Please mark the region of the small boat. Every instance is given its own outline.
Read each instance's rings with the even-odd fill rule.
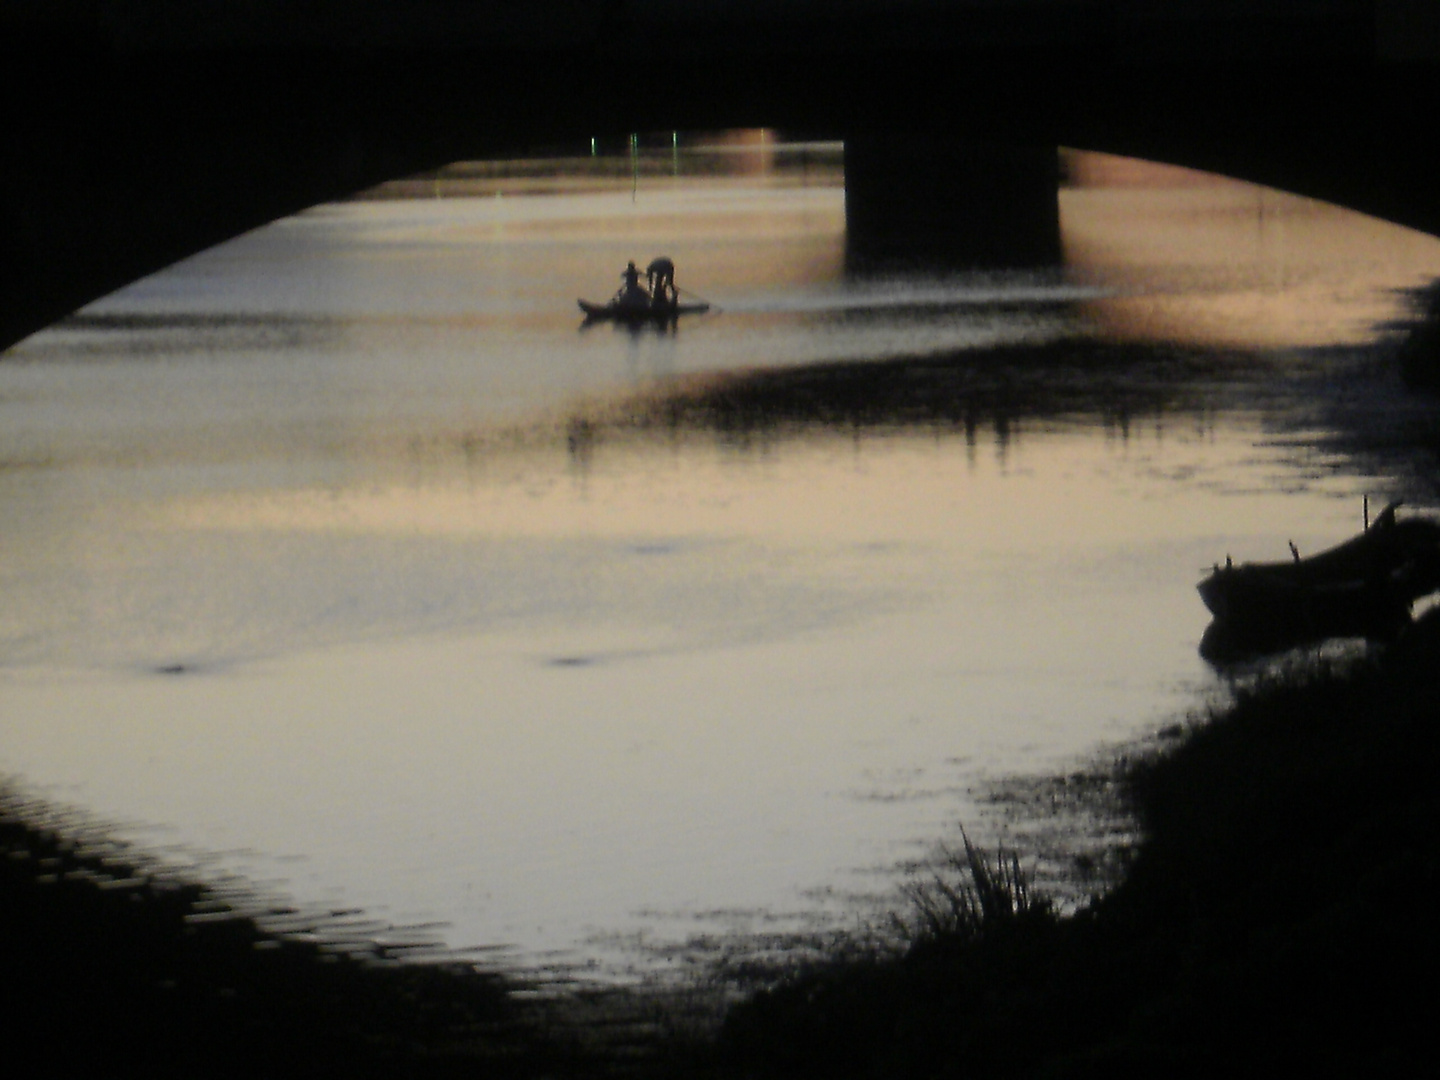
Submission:
[[[1264,642],[1276,648],[1333,637],[1387,638],[1409,623],[1413,603],[1440,589],[1440,524],[1423,518],[1396,520],[1397,503],[1391,503],[1360,535],[1315,555],[1301,559],[1293,544],[1291,561],[1217,565],[1196,587],[1216,622],[1207,635],[1233,641]]]
[[[677,320],[681,315],[702,313],[710,310],[710,304],[701,302],[669,302],[661,300],[649,300],[645,303],[625,302],[616,297],[607,303],[601,304],[581,299],[577,302],[587,321],[613,321],[633,324],[662,323]]]
[[[601,305],[581,298],[578,302],[587,322],[610,321],[631,324],[672,324],[683,314],[698,314],[709,310],[709,304],[696,298],[693,302],[680,302],[681,291],[674,283],[675,268],[673,260],[664,255],[654,258],[643,273],[647,283],[641,284],[641,272],[632,260],[621,275],[624,284],[610,301]]]

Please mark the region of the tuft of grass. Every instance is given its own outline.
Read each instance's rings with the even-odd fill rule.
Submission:
[[[992,863],[973,843],[961,827],[962,850],[941,846],[941,868],[932,872],[928,878],[908,881],[900,889],[909,906],[908,914],[894,913],[891,924],[904,938],[912,942],[953,938],[972,940],[1001,924],[1011,923],[1026,916],[1049,913],[1053,906],[1046,897],[1032,895],[1030,880],[1021,867],[1018,852],[998,848]]]

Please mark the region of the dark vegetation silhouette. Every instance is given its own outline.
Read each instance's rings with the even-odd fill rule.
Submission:
[[[1408,385],[1426,391],[1440,391],[1440,280],[1414,291],[1408,296],[1412,318],[1401,325],[1402,335],[1397,349],[1402,373]]]
[[[173,1076],[319,1075],[334,1070],[360,1076],[389,1075],[421,1045],[441,1076],[466,1058],[491,1056],[505,1041],[495,1036],[512,1017],[499,979],[459,978],[442,967],[389,963],[379,950],[367,957],[328,952],[315,945],[265,934],[251,919],[226,911],[203,886],[177,881],[57,830],[26,823],[42,809],[11,796],[0,819],[0,954],[4,954],[0,1012],[13,1046],[29,1044],[54,1075]]]
[[[1440,733],[1440,615],[1430,613],[1381,658],[1338,667],[1314,659],[1239,689],[1234,706],[1194,726],[1174,748],[1121,763],[1144,838],[1122,885],[1069,918],[1037,905],[922,933],[903,956],[809,971],[734,1008],[721,1038],[723,1058],[735,1074],[749,1077],[1247,1075],[1289,1072],[1328,1076],[1419,1070],[1432,1057],[1430,981],[1440,950],[1434,907],[1440,796],[1434,782]]]
[[[0,1021],[14,1066],[27,1059],[56,1076],[245,1078],[268,1077],[586,1077],[660,1068],[658,1053],[685,1040],[665,1037],[647,1000],[597,991],[560,996],[537,993],[534,983],[455,960],[405,960],[405,947],[390,948],[356,939],[335,943],[340,920],[355,912],[334,912],[307,931],[275,933],[203,884],[189,881],[97,834],[95,826],[69,829],[52,808],[0,788]]]
[[[1174,346],[1124,345],[1067,336],[1048,342],[999,345],[983,349],[728,372],[674,383],[661,396],[645,396],[625,403],[616,415],[586,419],[602,432],[607,428],[666,432],[683,429],[712,432],[728,440],[781,438],[806,431],[847,432],[870,429],[929,428],[961,429],[970,438],[987,426],[1001,442],[1022,421],[1051,426],[1083,417],[1123,430],[1135,419],[1171,413],[1197,413],[1214,404],[1213,388],[1221,379],[1236,386],[1267,373],[1247,355]]]

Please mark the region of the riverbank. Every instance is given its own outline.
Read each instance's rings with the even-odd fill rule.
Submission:
[[[1431,1054],[1428,986],[1440,949],[1432,901],[1440,865],[1440,802],[1432,781],[1440,761],[1440,614],[1430,613],[1386,655],[1343,665],[1302,663],[1242,690],[1233,706],[1200,722],[1171,747],[1123,764],[1123,775],[1144,835],[1124,883],[1074,917],[1059,918],[1042,907],[919,938],[903,957],[813,970],[732,1010],[721,1040],[728,1069],[745,1076],[1098,1075],[1240,1076],[1296,1068],[1310,1075],[1358,1075],[1420,1067]]]

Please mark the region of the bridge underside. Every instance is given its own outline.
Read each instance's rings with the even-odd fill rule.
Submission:
[[[82,304],[188,254],[286,213],[447,162],[642,131],[774,127],[873,146],[921,132],[932,142],[967,140],[1051,149],[1065,144],[1193,166],[1316,196],[1440,235],[1435,116],[1440,114],[1440,66],[1427,61],[1383,64],[1336,44],[1314,55],[1260,59],[1198,55],[1139,64],[1068,46],[962,51],[944,43],[875,49],[817,43],[802,49],[736,39],[696,48],[619,40],[575,48],[121,50],[11,37],[0,58],[0,346],[13,342]],[[862,228],[867,196],[851,204]]]
[[[847,133],[845,148],[847,265],[861,271],[895,266],[1012,268],[1058,265],[1061,260],[1058,153],[1054,147],[1017,146],[955,138],[915,138],[910,135],[869,131]]]

